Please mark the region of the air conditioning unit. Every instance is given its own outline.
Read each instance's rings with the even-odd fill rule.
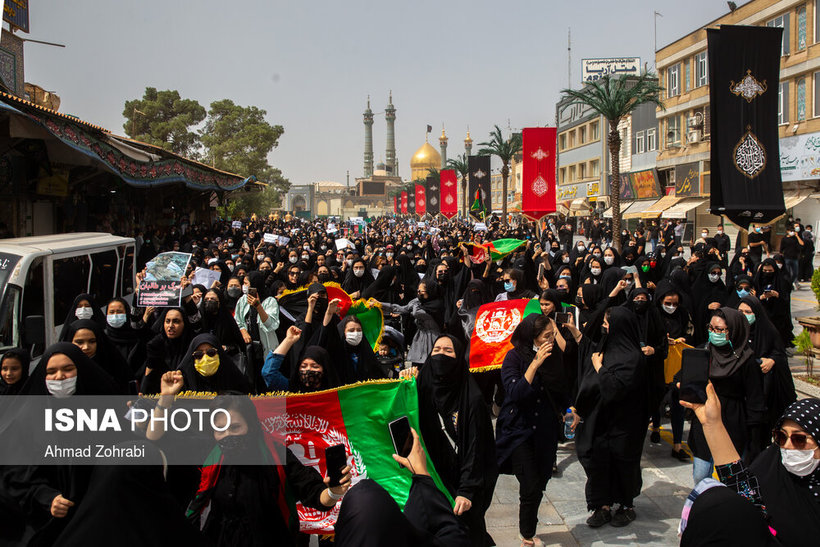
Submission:
[[[699,143],[701,139],[701,131],[697,130],[691,130],[688,134],[688,141],[691,143]]]
[[[702,128],[704,120],[703,113],[698,111],[688,118],[688,124],[690,128]]]

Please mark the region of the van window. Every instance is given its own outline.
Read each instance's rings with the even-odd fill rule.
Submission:
[[[88,292],[88,282],[90,267],[90,261],[87,255],[53,260],[54,308],[54,320],[55,326],[62,325],[69,312],[74,299],[80,294]]]
[[[134,292],[134,272],[135,246],[120,246],[119,249],[121,260],[122,269],[120,275],[121,290],[120,294],[123,296],[130,294]]]
[[[18,310],[20,302],[20,292],[19,288],[13,285],[9,285],[4,295],[2,304],[0,304],[0,344],[3,348],[16,347],[20,346],[20,340],[19,336],[20,330],[18,322],[19,321]]]
[[[22,318],[32,315],[44,315],[44,296],[43,257],[38,257],[32,261],[25,283],[22,310]]]
[[[92,265],[91,270],[90,294],[95,296],[98,305],[103,306],[115,295],[118,261],[116,251],[112,249],[91,254]]]

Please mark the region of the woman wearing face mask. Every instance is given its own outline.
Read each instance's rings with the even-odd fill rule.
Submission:
[[[267,545],[274,537],[276,545],[295,546],[299,543],[299,522],[296,516],[296,501],[316,511],[330,511],[350,488],[350,468],[345,466],[340,486],[328,488],[329,478],[323,478],[314,468],[304,465],[287,447],[273,452],[268,446],[254,405],[250,399],[231,395],[214,399],[214,408],[225,408],[230,416],[230,426],[224,431],[213,431],[216,444],[204,464],[199,488],[186,513],[187,519],[215,545]],[[213,425],[224,428],[228,421],[220,414]],[[276,452],[285,454],[284,463]]]
[[[250,385],[246,377],[239,370],[229,355],[223,349],[217,337],[212,334],[206,333],[194,337],[188,347],[185,355],[178,368],[182,373],[184,385],[183,391],[210,392],[220,392],[232,390],[250,394]]]
[[[116,383],[121,394],[128,393],[130,383],[134,377],[134,373],[117,349],[110,341],[101,327],[91,320],[78,320],[71,324],[64,341],[71,342],[82,350],[84,354],[109,374]]]
[[[243,282],[237,275],[233,275],[228,281],[225,291],[225,303],[232,314],[235,314],[235,308],[242,295],[242,286]]]
[[[472,546],[495,545],[487,532],[484,516],[491,502],[497,476],[494,436],[490,416],[480,391],[470,374],[464,357],[463,346],[454,336],[442,335],[436,339],[431,353],[417,380],[420,431],[429,455],[455,503],[453,511],[469,530]]]
[[[588,337],[576,331],[581,363],[578,394],[576,398],[576,413],[583,419],[576,432],[576,451],[587,476],[586,493],[587,509],[594,512],[586,522],[591,527],[599,527],[609,522],[616,526],[626,526],[635,519],[634,498],[639,495],[642,486],[640,461],[648,418],[647,375],[644,355],[641,349],[640,327],[636,315],[624,307],[608,308],[604,316],[601,341],[595,343]],[[613,515],[611,509],[616,502],[621,505]]]
[[[29,366],[30,360],[29,353],[25,350],[21,348],[12,348],[7,350],[0,359],[0,396],[5,395],[15,395],[20,392],[26,381],[29,377]]]
[[[144,361],[145,355],[145,349],[142,334],[133,327],[132,314],[131,308],[124,299],[117,297],[108,302],[106,309],[106,323],[104,332],[123,358],[127,361],[132,371],[136,371]]]
[[[279,304],[276,298],[269,296],[265,282],[265,276],[259,272],[249,272],[244,279],[244,283],[241,289],[242,294],[237,303],[234,317],[239,328],[245,344],[260,343],[259,351],[255,351],[256,357],[260,360],[279,344],[276,331],[280,324]]]
[[[412,317],[415,321],[416,332],[410,345],[407,360],[417,367],[424,364],[433,347],[433,343],[443,330],[444,320],[444,305],[439,297],[437,284],[430,281],[424,281],[418,284],[417,297],[404,306],[382,302],[382,307],[385,313],[396,313]]]
[[[239,352],[240,348],[244,348],[244,340],[237,324],[223,301],[224,298],[220,290],[210,289],[203,297],[203,303],[201,313],[200,333],[209,333],[215,335],[220,342],[222,347],[229,353],[235,355]]]
[[[77,296],[74,300],[65,319],[58,339],[64,340],[72,322],[83,319],[93,320],[103,328],[106,324],[106,319],[97,305],[93,296],[86,293]]]
[[[516,327],[511,340],[513,347],[505,356],[501,369],[502,379],[506,394],[496,425],[496,446],[499,470],[504,474],[514,474],[519,484],[519,532],[523,546],[536,545],[535,538],[538,508],[555,463],[561,418],[572,399],[571,388],[562,383],[566,376],[566,364],[558,341],[554,322],[544,315],[530,314]]]
[[[346,277],[342,285],[342,289],[349,294],[355,299],[360,297],[362,291],[374,282],[373,276],[366,264],[365,260],[359,258],[353,261],[351,269],[347,272]]]
[[[602,272],[604,271],[603,260],[599,258],[591,258],[584,267],[581,274],[581,284],[597,284],[601,282]]]
[[[714,310],[718,309],[726,304],[728,297],[727,287],[722,280],[722,267],[716,262],[710,262],[701,271],[692,286],[692,292],[694,304],[695,345],[701,345],[707,341],[708,335],[706,327]]]
[[[523,272],[517,269],[510,268],[504,271],[501,278],[504,291],[497,295],[495,299],[496,302],[524,298],[529,299],[536,296],[534,292],[527,289],[524,285],[524,277]]]
[[[763,515],[770,531],[780,545],[808,545],[820,536],[820,448],[817,443],[820,436],[820,400],[813,398],[802,399],[793,403],[779,419],[773,432],[774,442],[749,466],[745,465],[736,448],[734,441],[723,422],[725,414],[722,403],[713,386],[707,387],[707,403],[703,405],[680,402],[693,410],[709,444],[721,482],[756,505]],[[698,538],[693,538],[693,546]]]
[[[158,332],[146,345],[146,360],[141,382],[140,393],[147,394],[157,394],[160,389],[160,380],[163,374],[168,371],[176,370],[186,354],[187,348],[194,335],[194,326],[190,324],[187,315],[179,308],[166,308],[160,317],[155,328]]]
[[[343,357],[338,364],[338,371],[342,384],[350,384],[363,381],[385,378],[369,341],[364,337],[362,325],[357,317],[350,315],[340,322],[337,328],[343,347]]]
[[[760,301],[755,297],[750,295],[742,299],[737,309],[743,314],[750,326],[750,344],[756,356],[760,361],[760,368],[763,375],[763,390],[767,409],[765,423],[762,427],[761,441],[765,444],[757,449],[763,450],[768,443],[768,433],[785,410],[796,398],[795,388],[784,347],[776,329],[769,319]]]
[[[710,353],[710,379],[721,402],[723,421],[737,450],[742,453],[747,446],[760,446],[759,427],[765,423],[765,402],[763,391],[762,373],[753,350],[749,344],[749,323],[738,310],[723,307],[716,311],[709,323],[709,340],[707,347]],[[695,484],[712,474],[713,461],[701,425],[697,420],[693,420],[690,428],[688,444],[694,456],[693,476]],[[756,454],[750,451],[743,455],[752,459]]]
[[[608,269],[612,267],[619,267],[623,265],[621,257],[617,250],[615,248],[609,247],[603,251],[604,270]]]
[[[777,329],[785,347],[790,347],[794,338],[790,302],[792,287],[791,279],[787,277],[787,273],[780,269],[774,259],[767,258],[762,263],[754,278],[755,293],[760,300],[771,321]]]

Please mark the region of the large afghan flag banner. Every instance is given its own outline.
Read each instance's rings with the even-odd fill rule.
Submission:
[[[286,394],[286,416],[281,416],[281,397],[266,397],[253,398],[264,431],[280,442],[284,442],[293,453],[303,464],[314,468],[323,476],[327,474],[324,452],[327,447],[342,444],[346,447],[347,463],[351,466],[352,485],[367,477],[380,484],[402,508],[406,502],[412,481],[412,474],[399,466],[392,457],[394,450],[387,424],[406,415],[412,428],[419,432],[417,389],[414,381],[389,380],[355,384],[313,394]],[[332,533],[341,505],[340,500],[332,510],[324,512],[305,507],[297,503],[301,532],[320,534]],[[428,456],[428,471],[440,489],[450,498]]]
[[[501,239],[483,244],[473,243],[463,243],[470,255],[471,260],[476,263],[483,263],[488,260],[493,261],[501,260],[516,250],[527,242],[525,240],[511,239]]]
[[[751,222],[764,223],[771,221],[785,212],[780,165],[778,125],[778,100],[782,37],[782,28],[759,26],[739,26],[721,25],[720,29],[707,29],[711,117],[711,214],[726,215],[733,223],[748,229]]]
[[[434,217],[440,213],[440,204],[439,177],[432,175],[426,177],[426,212]]]
[[[415,198],[416,206],[415,210],[416,214],[421,215],[426,215],[426,192],[425,185],[417,183],[415,186]]]
[[[522,214],[533,220],[537,220],[548,214],[556,211],[556,179],[555,175],[556,155],[556,128],[544,127],[526,128],[522,130],[523,145]]]
[[[486,216],[490,214],[491,208],[490,179],[491,171],[490,156],[468,156],[468,168],[469,194],[468,201],[470,209],[470,214],[479,221],[483,221]]]
[[[507,353],[513,347],[510,341],[514,331],[523,318],[532,313],[541,313],[540,305],[537,298],[510,300],[485,304],[480,307],[476,315],[474,330],[471,338],[470,351],[470,372],[480,372],[500,368]]]
[[[441,214],[450,219],[457,215],[458,211],[458,187],[457,176],[455,170],[450,169],[440,170],[441,209],[440,210]]]
[[[403,214],[407,214],[408,212],[408,204],[407,200],[408,196],[406,191],[402,191],[401,194],[401,213]]]

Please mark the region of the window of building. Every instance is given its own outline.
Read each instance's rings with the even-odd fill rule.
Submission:
[[[797,82],[797,121],[804,121],[806,118],[806,82],[805,78],[800,78]]]
[[[789,43],[790,44],[790,13],[785,13],[767,22],[767,26],[772,27],[778,27],[783,28],[781,55],[786,55],[790,53]]]
[[[667,71],[667,93],[669,98],[677,96],[680,94],[680,65],[679,63],[670,67]]]
[[[585,144],[586,140],[587,130],[586,126],[582,126],[578,128],[579,140],[579,144]]]
[[[680,127],[680,123],[679,118],[676,114],[667,118],[667,123],[666,141],[668,145],[672,146],[680,144],[681,140]]]
[[[646,151],[657,151],[657,142],[656,129],[652,128],[646,131]]]
[[[579,179],[583,180],[587,177],[586,168],[586,164],[584,163],[580,163],[578,167],[578,169]]]
[[[593,142],[599,139],[599,121],[595,120],[597,121],[593,121],[590,125],[590,138]]]
[[[576,167],[577,166],[573,165],[569,167],[569,181],[572,182],[576,180]]]
[[[559,150],[563,151],[566,147],[567,137],[566,133],[562,133],[559,137]]]
[[[778,93],[778,124],[782,125],[787,124],[789,120],[788,93],[789,82],[780,82]]]
[[[814,117],[820,117],[820,72],[815,72],[813,76],[814,90],[813,113]]]
[[[620,152],[620,157],[624,158],[628,155],[629,149],[629,144],[628,137],[629,139],[628,129],[624,128],[620,130],[621,143]]]
[[[687,92],[690,90],[691,74],[691,65],[688,59],[685,63],[684,80],[684,91]]]
[[[563,183],[566,182],[566,168],[562,166],[559,170],[559,183]]]
[[[643,131],[640,131],[635,133],[635,154],[641,154],[645,152],[645,135]]]
[[[797,49],[802,50],[806,48],[807,42],[807,19],[806,6],[803,5],[797,8]]]
[[[593,177],[597,177],[601,176],[601,164],[600,160],[592,160],[589,164],[589,176]]]
[[[708,69],[707,52],[703,51],[695,56],[696,75],[695,87],[700,87],[708,84]]]
[[[814,43],[820,42],[820,0],[815,0],[814,7]]]
[[[574,129],[569,131],[569,140],[568,138],[569,143],[569,147],[572,148],[576,146],[576,133]]]

